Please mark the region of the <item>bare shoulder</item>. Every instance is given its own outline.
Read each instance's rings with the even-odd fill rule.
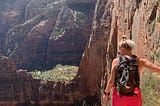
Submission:
[[[148,61],[146,58],[143,58],[139,57],[137,58],[139,63],[143,64]]]
[[[139,63],[139,66],[143,68],[144,67],[151,70],[155,72],[160,72],[160,67],[156,65],[150,61],[144,58],[140,58],[138,59]]]
[[[113,66],[117,66],[119,60],[117,59],[119,58],[115,58],[114,60],[113,58],[112,65]]]
[[[146,63],[147,62],[149,61],[145,58],[138,57],[137,59],[138,61],[139,66],[144,67]]]
[[[145,69],[145,65],[148,60],[145,58],[137,57],[137,61],[139,66],[139,75],[144,67]]]
[[[147,59],[145,58],[139,58],[138,60],[140,68],[141,67],[145,67],[151,69],[154,67],[156,67],[156,65],[155,65]]]

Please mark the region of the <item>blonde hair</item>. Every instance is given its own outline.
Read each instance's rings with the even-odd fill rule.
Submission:
[[[135,44],[134,41],[133,41],[129,39],[124,39],[126,40],[122,39],[122,42],[121,40],[118,46],[120,48],[125,48],[127,50],[133,50],[135,48]]]

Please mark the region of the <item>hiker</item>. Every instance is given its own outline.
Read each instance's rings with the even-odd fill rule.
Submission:
[[[109,79],[105,90],[104,91],[104,92],[103,98],[107,103],[111,88],[113,88],[112,95],[112,106],[142,106],[142,101],[140,87],[139,89],[140,82],[140,78],[142,71],[143,68],[146,68],[151,70],[154,72],[160,72],[160,68],[149,61],[147,59],[138,57],[134,55],[133,56],[132,50],[134,49],[135,45],[134,41],[127,39],[125,38],[127,37],[123,37],[121,42],[120,42],[118,46],[119,48],[118,53],[120,54],[116,57],[118,58],[113,59],[112,64],[111,70],[111,74]],[[127,78],[128,82],[132,79],[133,80],[129,82],[133,84],[133,86],[126,83],[125,84]],[[125,61],[121,65],[120,61]],[[128,72],[132,72],[132,74],[128,74]],[[126,65],[130,63],[130,65],[128,66]],[[124,76],[123,77],[123,78],[120,77]],[[125,66],[124,64],[125,62]],[[132,71],[133,69],[133,73]],[[131,89],[132,87],[132,91]],[[124,68],[125,67],[127,68]],[[131,77],[133,78],[130,78]]]

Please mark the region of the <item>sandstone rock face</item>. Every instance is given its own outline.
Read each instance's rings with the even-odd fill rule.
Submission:
[[[25,18],[26,22],[27,20],[32,18],[46,11],[46,7],[50,7],[54,5],[54,4],[53,0],[30,0],[30,1],[27,5],[25,9]]]
[[[80,89],[77,84],[78,83],[72,82],[60,82],[44,81],[33,79],[32,77],[27,71],[23,70],[17,70],[14,63],[12,62],[10,58],[0,55],[0,69],[1,67],[0,74],[1,72],[0,79],[0,94],[1,92],[0,99],[0,105],[9,106],[47,106],[45,105],[52,106],[59,106],[57,105],[64,106],[69,106],[73,104],[75,103],[73,102],[80,100],[78,99],[83,99],[82,93],[80,93]]]
[[[24,14],[23,10],[25,9],[26,5],[30,0],[1,0],[0,3],[0,36],[1,34],[0,41],[0,53],[3,53],[4,55],[5,51],[5,45],[4,47],[5,43],[4,40],[6,36],[8,30],[12,28],[18,24],[22,22],[23,22],[24,18],[23,17],[23,12]]]
[[[79,65],[81,57],[82,54],[86,45],[86,43],[89,37],[91,29],[91,25],[93,17],[94,8],[93,8],[95,4],[92,4],[92,8],[88,7],[86,12],[74,10],[66,6],[65,1],[52,2],[54,1],[52,0],[40,0],[42,1],[34,0],[30,0],[32,1],[26,3],[26,8],[25,8],[23,16],[25,17],[23,23],[18,25],[14,27],[10,30],[8,32],[5,41],[6,55],[12,58],[18,68],[30,70],[35,70],[33,69],[42,70],[51,68],[55,65],[58,64]],[[88,5],[82,4],[86,6]]]
[[[1,85],[0,90],[1,94],[0,99],[0,104],[2,105],[6,105],[4,104],[9,105],[9,104],[11,105],[15,103],[16,103],[16,101],[22,102],[24,98],[23,97],[25,96],[23,91],[25,88],[22,88],[27,86],[28,90],[30,89],[30,88],[26,82],[30,80],[30,76],[25,72],[16,72],[16,68],[12,61],[8,58],[1,55],[0,60],[1,73],[0,78],[1,79],[0,83]],[[27,95],[31,95],[26,92],[26,97]]]
[[[35,18],[21,25],[19,25],[12,30],[10,30],[7,36],[6,41],[7,51],[7,55],[10,56],[14,60],[17,67],[27,69],[34,67],[34,66],[38,68],[37,65],[42,65],[42,61],[44,61],[45,52],[49,35],[52,31],[52,29],[55,23],[56,18],[55,20],[54,17],[56,16],[55,14],[52,16],[48,16],[47,18],[43,15]],[[51,14],[53,13],[49,13],[47,14]],[[57,13],[58,15],[58,12]]]
[[[84,82],[86,87],[87,95],[86,95],[88,100],[87,102],[90,104],[96,104],[101,105],[101,91],[104,83],[103,82],[107,77],[105,76],[106,72],[104,71],[108,71],[108,73],[109,73],[111,62],[111,61],[116,55],[117,37],[117,33],[115,28],[112,29],[111,24],[112,20],[112,16],[113,2],[109,1],[102,0],[98,0],[95,12],[95,16],[93,22],[93,26],[92,33],[91,33],[88,45],[85,50],[82,58],[78,74],[80,74],[82,78],[81,78],[83,83]],[[89,101],[90,100],[95,100],[93,101]]]
[[[90,16],[84,14],[80,12],[73,11],[70,9],[66,7],[59,13],[56,23],[53,29],[53,32],[49,39],[48,46],[48,50],[46,60],[47,60],[47,64],[59,64],[57,63],[65,64],[70,63],[75,65],[79,64],[79,60],[81,59],[81,56],[85,46],[91,30],[91,22],[90,17],[91,19],[92,15]],[[58,35],[54,32],[61,33]],[[67,20],[69,21],[66,21]]]
[[[145,56],[151,57],[151,54],[154,55],[152,54],[156,52],[157,49],[159,52],[158,47],[159,43],[156,41],[159,39],[159,30],[157,29],[159,26],[159,20],[158,22],[159,16],[159,3],[158,1],[150,0],[144,0],[134,1],[128,0],[126,1],[114,1],[114,7],[112,17],[113,18],[112,22],[115,23],[116,23],[117,30],[118,41],[120,40],[122,35],[125,34],[129,37],[128,38],[132,39],[136,42],[136,46],[137,46],[134,52],[135,52],[135,54],[141,57],[147,57]],[[153,47],[154,49],[155,50],[151,53],[150,51],[152,51]],[[156,46],[155,43],[155,42],[158,43]],[[157,37],[157,38],[155,37],[156,35]],[[156,38],[157,40],[155,40]],[[154,47],[152,46],[154,45]]]

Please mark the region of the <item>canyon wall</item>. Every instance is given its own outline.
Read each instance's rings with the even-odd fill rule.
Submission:
[[[12,58],[16,65],[17,69],[25,69],[30,71],[33,70],[44,70],[53,68],[56,64],[71,65],[79,65],[81,57],[85,47],[91,31],[91,24],[92,24],[95,2],[89,1],[86,3],[80,4],[74,4],[74,2],[70,0],[70,5],[72,5],[72,8],[67,5],[65,0],[58,1],[54,0],[26,0],[21,1],[15,0],[14,1],[2,2],[1,6],[6,8],[6,10],[1,10],[2,18],[1,22],[0,27],[3,27],[6,31],[2,30],[3,36],[2,50],[2,54]],[[13,15],[19,14],[19,18],[13,17]],[[80,8],[73,8],[81,4]],[[11,11],[10,7],[13,7]],[[11,17],[11,19],[6,17]],[[9,26],[11,27],[4,27]],[[17,8],[16,6],[17,3]]]
[[[1,66],[2,68],[1,73],[4,74],[1,78],[1,94],[2,98],[1,104],[5,104],[11,106],[15,106],[34,105],[47,106],[45,105],[54,106],[72,106],[81,105],[85,103],[92,106],[96,105],[101,106],[103,102],[101,97],[103,93],[102,93],[110,72],[111,63],[112,59],[116,57],[117,53],[117,45],[121,38],[124,33],[128,38],[133,39],[136,43],[136,48],[134,53],[141,57],[146,57],[156,64],[160,63],[159,62],[160,52],[159,42],[160,38],[159,31],[160,20],[159,9],[159,1],[153,0],[97,0],[92,26],[92,29],[90,33],[89,39],[84,51],[80,62],[79,69],[77,74],[73,80],[68,82],[54,82],[42,81],[34,79],[25,71],[16,71],[14,64],[13,66],[11,60],[5,57],[1,56]],[[44,29],[43,25],[50,24],[48,25],[54,24],[61,28],[61,24],[56,21],[48,22],[49,18],[40,15],[37,19],[42,18],[43,20],[38,25],[32,32],[41,31],[40,28]],[[33,41],[28,44],[31,50],[33,48],[31,44],[41,39],[37,40],[30,39],[36,36],[31,36],[29,32],[24,41],[28,42],[27,39]],[[35,21],[23,24],[20,26],[27,25],[32,25]],[[56,39],[61,36],[50,36],[49,39]],[[47,32],[43,31],[43,35],[48,35]],[[8,95],[5,95],[4,91],[9,92]],[[55,45],[52,41],[51,45]],[[52,29],[48,28],[46,29],[50,30]],[[23,48],[26,46],[22,46]],[[12,49],[15,50],[16,48]]]
[[[84,96],[79,92],[81,88],[78,85],[78,84],[73,81],[74,82],[61,82],[57,81],[57,82],[50,81],[46,81],[35,79],[32,78],[31,74],[30,74],[25,70],[17,70],[14,63],[13,62],[10,58],[0,55],[0,69],[1,67],[0,74],[1,72],[0,79],[1,79],[0,82],[0,105],[3,106],[69,106],[75,103],[75,104],[79,102],[75,102],[82,99],[83,99]]]
[[[94,97],[98,97],[97,102],[101,100],[102,92],[106,84],[106,80],[107,80],[110,73],[111,63],[112,59],[116,57],[117,55],[117,45],[122,38],[122,35],[127,35],[128,38],[134,40],[136,44],[136,48],[135,48],[134,52],[138,57],[147,58],[157,65],[159,64],[159,47],[159,36],[160,38],[159,31],[160,33],[159,26],[160,23],[159,18],[159,4],[160,2],[155,0],[98,0],[96,5],[95,14],[93,22],[92,33],[91,33],[88,45],[85,50],[82,58],[79,70],[79,72],[83,78],[82,77],[84,83],[85,82],[88,89],[87,90],[89,97],[94,100]],[[101,103],[103,104],[103,100]]]

